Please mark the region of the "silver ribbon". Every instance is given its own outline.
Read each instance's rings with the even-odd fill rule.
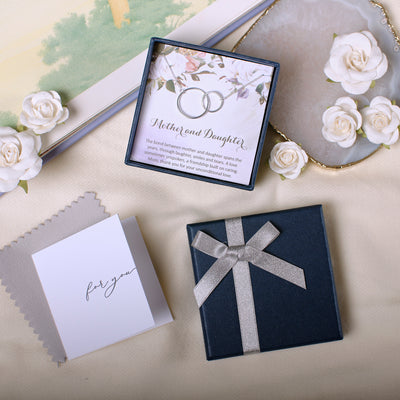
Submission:
[[[228,242],[228,246],[199,230],[192,243],[193,247],[200,251],[217,259],[197,284],[194,289],[194,293],[198,306],[200,307],[232,268],[233,273],[242,343],[244,353],[256,352],[260,351],[255,309],[250,275],[249,262],[258,267],[306,290],[305,278],[303,269],[265,252],[263,250],[279,236],[279,232],[269,221],[260,228],[247,243],[245,243],[241,218],[226,219],[225,222]]]

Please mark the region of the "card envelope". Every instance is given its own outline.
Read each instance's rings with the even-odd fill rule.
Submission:
[[[66,358],[71,359],[120,341],[172,320],[169,310],[163,295],[141,235],[135,218],[131,218],[120,223],[119,216],[115,215],[99,222],[36,253],[32,257],[45,295],[66,354]]]

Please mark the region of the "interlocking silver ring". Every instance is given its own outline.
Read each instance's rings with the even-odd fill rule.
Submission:
[[[178,109],[182,114],[188,118],[192,119],[196,119],[201,117],[208,113],[214,113],[218,111],[223,107],[224,103],[224,96],[218,91],[211,91],[207,92],[200,88],[195,87],[191,87],[183,90],[179,95],[177,99],[177,105]],[[187,109],[193,104],[193,97],[189,100],[187,96],[190,92],[196,97],[195,92],[199,92],[200,98],[199,104],[200,108],[198,112],[191,112]],[[185,106],[183,105],[184,101],[184,96],[190,104]]]

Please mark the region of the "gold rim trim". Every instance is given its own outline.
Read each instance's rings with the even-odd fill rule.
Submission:
[[[358,164],[369,158],[377,152],[383,146],[379,146],[378,148],[371,153],[365,157],[359,160],[349,163],[341,165],[327,165],[316,159],[312,157],[306,152],[310,160],[317,165],[325,169],[338,170],[350,167]],[[389,29],[393,36],[396,43],[400,48],[400,37],[391,21],[388,13],[382,4],[374,0],[369,0],[369,3],[374,7],[379,8],[382,14],[386,21],[385,23]],[[231,51],[235,53],[237,49],[263,18],[273,9],[275,5],[282,0],[276,0],[268,7],[264,11],[250,27],[242,36],[234,46]],[[269,123],[270,127],[285,140],[295,142],[270,122]]]
[[[280,0],[275,0],[270,6],[265,9],[261,15],[257,19],[243,35],[235,45],[232,50],[232,52],[235,52],[240,45],[247,37],[255,27],[269,12]]]
[[[389,28],[394,37],[395,40],[398,46],[400,46],[400,39],[399,34],[398,34],[396,29],[393,24],[392,24],[388,13],[382,4],[374,0],[369,0],[370,4],[380,9],[382,14],[386,20],[386,24]]]

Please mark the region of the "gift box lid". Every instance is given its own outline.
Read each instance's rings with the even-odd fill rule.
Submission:
[[[249,263],[259,342],[260,351],[265,351],[338,340],[343,338],[332,269],[324,222],[322,205],[301,208],[241,217],[245,243],[269,220],[281,233],[264,251],[296,266],[303,269],[306,285],[305,289]],[[231,269],[225,277],[200,307],[200,313],[207,357],[208,360],[241,355],[243,351],[233,274]],[[189,243],[192,243],[198,231],[202,231],[223,243],[227,244],[225,220],[219,220],[208,222],[187,225]],[[196,285],[217,259],[190,246]]]

